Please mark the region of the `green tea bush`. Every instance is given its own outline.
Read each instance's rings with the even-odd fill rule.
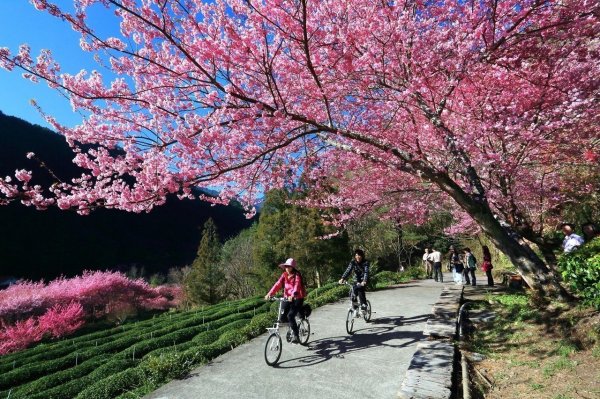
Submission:
[[[88,399],[92,398],[97,399],[111,399],[119,395],[133,387],[140,385],[145,381],[146,375],[144,371],[141,367],[133,367],[112,375],[99,381],[80,392],[75,398],[78,399]]]
[[[190,371],[193,364],[190,360],[184,358],[181,352],[175,351],[171,351],[162,353],[158,356],[150,356],[144,359],[144,360],[140,366],[149,380],[155,384],[160,384],[169,380],[183,377]]]
[[[600,310],[600,237],[598,237],[580,247],[580,248],[570,253],[561,256],[558,262],[558,267],[564,280],[576,295],[582,299],[584,303]]]
[[[124,360],[114,359],[107,362],[86,376],[56,387],[33,394],[31,394],[21,397],[25,399],[56,399],[73,398],[80,392],[89,387],[96,382],[113,373],[119,372],[135,366],[138,363],[131,360]],[[15,395],[14,399],[19,399]]]
[[[81,363],[77,366],[45,376],[27,384],[24,384],[12,391],[11,397],[21,396],[28,397],[34,394],[77,379],[90,373],[108,361],[109,357],[107,356],[99,356]]]

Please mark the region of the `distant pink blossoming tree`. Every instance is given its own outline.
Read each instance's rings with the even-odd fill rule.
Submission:
[[[16,199],[42,209],[52,205],[85,213],[98,206],[141,212],[163,203],[169,193],[192,197],[192,187],[221,187],[220,197],[205,199],[221,203],[238,196],[250,209],[259,193],[303,174],[315,191],[309,205],[350,210],[341,214],[341,221],[374,206],[386,205],[395,218],[421,222],[439,203],[461,209],[520,270],[532,287],[561,291],[550,268],[551,252],[541,233],[547,212],[566,199],[563,185],[578,189],[577,168],[597,169],[598,109],[600,27],[598,2],[586,0],[421,1],[329,0],[221,0],[212,2],[200,0],[74,0],[76,13],[68,13],[46,0],[31,0],[37,8],[65,20],[82,35],[81,49],[97,54],[99,62],[117,76],[109,82],[100,71],[64,73],[47,49],[34,59],[25,44],[15,53],[0,47],[0,66],[6,69],[20,68],[31,81],[46,81],[69,98],[74,109],[87,115],[79,126],[68,128],[48,115],[47,120],[64,135],[75,153],[74,162],[89,172],[71,181],[59,181],[49,189],[36,186],[28,173],[18,170],[15,180],[0,180],[4,203]],[[87,21],[88,8],[102,6],[112,9],[121,22],[120,37],[102,37]],[[523,237],[538,244],[549,258],[545,264],[523,241]]]
[[[60,278],[45,284],[41,282],[20,282],[0,291],[0,354],[21,350],[45,337],[59,338],[71,334],[82,326],[86,321],[103,318],[119,322],[141,310],[164,310],[178,306],[182,302],[183,295],[181,287],[167,285],[153,288],[141,279],[133,280],[118,272],[86,272],[81,276],[70,278]]]

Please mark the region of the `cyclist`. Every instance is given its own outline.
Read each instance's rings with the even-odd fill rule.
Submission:
[[[351,260],[347,268],[338,283],[343,284],[350,273],[354,270],[355,283],[352,287],[353,291],[353,296],[359,298],[361,310],[367,310],[367,304],[365,291],[365,287],[367,283],[370,264],[365,258],[364,250],[359,249],[354,250],[354,259]]]
[[[280,277],[265,297],[265,299],[269,299],[283,287],[284,292],[284,296],[288,301],[283,303],[282,315],[287,315],[287,319],[293,332],[291,343],[299,343],[299,329],[296,320],[296,316],[302,309],[306,292],[301,274],[297,269],[296,261],[292,258],[288,258],[286,262],[279,265],[284,271]],[[284,316],[282,321],[286,321]]]

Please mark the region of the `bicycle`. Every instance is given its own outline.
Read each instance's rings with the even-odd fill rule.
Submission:
[[[279,301],[278,317],[273,327],[267,329],[269,333],[265,346],[264,355],[266,363],[270,366],[276,365],[282,353],[282,340],[280,334],[280,327],[287,325],[286,338],[287,343],[291,342],[293,334],[289,322],[281,322],[283,303],[287,301],[287,299],[279,297],[272,297],[271,301]],[[299,329],[299,343],[305,345],[308,341],[310,334],[310,323],[307,316],[305,316],[302,310],[296,317]]]
[[[350,307],[348,310],[346,320],[346,330],[348,334],[353,335],[354,322],[356,318],[363,318],[367,324],[370,322],[372,314],[371,304],[369,300],[366,301],[366,309],[359,309],[357,299],[355,295],[354,296],[353,284],[346,282],[344,284],[349,286]]]

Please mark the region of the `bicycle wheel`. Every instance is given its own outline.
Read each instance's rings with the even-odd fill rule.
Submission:
[[[299,340],[300,344],[304,345],[308,342],[310,335],[310,324],[307,318],[302,318],[299,324]]]
[[[275,365],[278,361],[281,355],[282,351],[282,342],[280,336],[276,333],[271,333],[266,341],[264,354],[266,363],[271,366]]]
[[[369,323],[371,319],[372,310],[371,305],[369,300],[367,300],[367,307],[366,311],[364,315],[364,318],[365,322]]]
[[[346,330],[348,334],[352,335],[353,333],[354,316],[354,312],[351,308],[350,310],[348,310],[346,321]]]

